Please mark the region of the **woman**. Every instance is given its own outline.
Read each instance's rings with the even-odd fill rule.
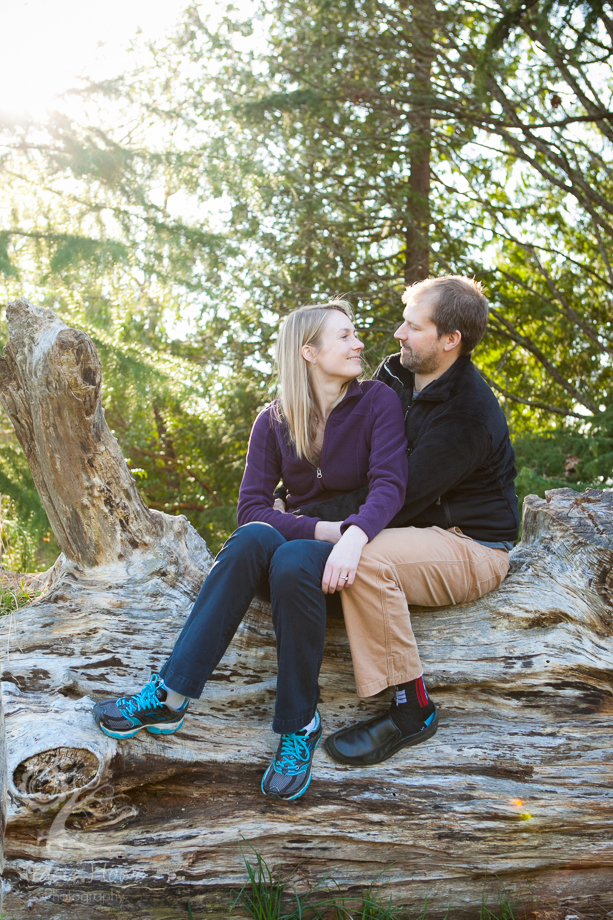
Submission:
[[[238,505],[238,528],[219,553],[168,661],[138,695],[98,703],[94,708],[94,720],[107,735],[128,739],[144,728],[156,734],[172,734],[182,726],[189,699],[200,697],[206,682],[224,654],[256,592],[264,583],[269,589],[277,648],[278,676],[273,730],[281,735],[278,751],[262,780],[262,792],[281,799],[297,799],[310,784],[312,757],[323,732],[317,706],[326,621],[325,595],[353,583],[363,546],[383,529],[404,503],[407,463],[402,407],[396,394],[381,382],[360,382],[362,343],[357,339],[348,304],[341,300],[295,310],[283,322],[276,347],[280,397],[260,413],[252,430]],[[273,491],[281,478],[288,489],[288,510],[368,485],[368,496],[358,512],[341,522],[327,522],[311,517],[298,517],[273,509]]]

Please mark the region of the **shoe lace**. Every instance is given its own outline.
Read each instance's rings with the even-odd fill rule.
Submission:
[[[302,766],[310,760],[310,750],[305,736],[294,734],[282,735],[280,748],[274,767],[277,772],[292,776],[296,775],[302,771]]]
[[[156,695],[156,691],[160,685],[161,681],[158,675],[154,674],[146,686],[137,694],[130,697],[117,700],[117,706],[127,715],[131,715],[135,712],[147,709],[162,707],[163,705]]]

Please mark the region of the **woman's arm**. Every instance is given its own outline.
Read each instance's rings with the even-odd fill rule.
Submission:
[[[313,517],[297,517],[273,509],[273,492],[283,472],[271,407],[267,407],[257,418],[251,432],[244,475],[239,492],[237,515],[239,526],[252,522],[260,522],[267,523],[274,527],[287,539],[315,539],[315,527],[320,519]]]
[[[408,471],[403,409],[397,395],[384,385],[374,392],[369,419],[370,431],[365,428],[364,437],[370,436],[371,451],[369,456],[368,493],[360,508],[343,521],[341,528],[342,536],[328,558],[322,581],[322,590],[326,593],[334,593],[353,583],[364,546],[386,526],[402,505],[404,501]]]
[[[398,396],[383,383],[378,383],[373,394],[368,420],[369,430],[365,426],[364,437],[370,436],[370,448],[368,477],[368,493],[364,502],[356,513],[350,514],[343,522],[341,529],[343,533],[354,524],[366,534],[369,541],[385,528],[403,505],[405,500],[408,474],[407,444],[406,440],[403,409]]]
[[[368,537],[359,527],[352,525],[342,536],[328,557],[322,580],[322,589],[324,593],[334,593],[341,590],[348,585],[353,584],[363,548],[368,541]]]

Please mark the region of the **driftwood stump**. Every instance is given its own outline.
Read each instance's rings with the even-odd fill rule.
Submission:
[[[515,900],[574,914],[604,917],[613,907],[612,766],[613,493],[591,490],[582,496],[566,488],[525,502],[523,540],[513,554],[512,572],[499,590],[475,603],[448,609],[414,610],[415,630],[424,659],[428,686],[441,709],[441,727],[433,741],[400,753],[384,767],[354,769],[334,764],[320,748],[309,793],[294,805],[269,801],[260,794],[260,778],[277,743],[270,726],[275,689],[275,650],[268,606],[255,604],[180,734],[165,738],[144,733],[124,743],[103,736],[91,722],[91,701],[139,688],[167,656],[211,563],[205,544],[183,517],[171,518],[145,508],[104,419],[100,404],[101,368],[88,336],[67,328],[53,313],[19,301],[8,308],[10,343],[0,364],[0,400],[14,423],[62,550],[44,597],[4,620],[3,702],[6,717],[4,909],[10,919],[29,918],[186,918],[188,898],[195,916],[227,917],[231,891],[246,881],[241,847],[251,843],[275,868],[293,875],[299,889],[331,875],[344,890],[357,890],[382,873],[396,902],[420,911],[427,896],[430,913],[475,916],[483,896],[494,901],[502,884]],[[321,711],[328,732],[385,706],[387,694],[367,703],[356,699],[347,641],[341,620],[330,621],[321,680]]]

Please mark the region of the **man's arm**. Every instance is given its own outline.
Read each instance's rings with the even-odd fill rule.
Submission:
[[[341,521],[353,514],[357,513],[366,500],[368,489],[364,488],[316,503],[309,504],[292,512],[296,516],[318,517],[323,521]],[[280,485],[274,490],[275,507],[284,512],[287,499],[287,490],[284,485]],[[282,507],[277,506],[277,501],[282,502]]]
[[[326,522],[335,521],[341,521],[353,514],[357,513],[366,499],[369,490],[365,487],[353,492],[345,493],[334,498],[306,505],[298,509],[294,509],[291,513],[297,516],[317,517]],[[281,484],[275,490],[273,494],[274,500],[274,508],[286,512],[287,489]]]
[[[307,505],[292,512],[293,514],[319,518],[325,521],[343,521],[353,514],[357,514],[361,506],[365,503],[368,493],[368,487],[353,492],[345,493],[333,498]]]

